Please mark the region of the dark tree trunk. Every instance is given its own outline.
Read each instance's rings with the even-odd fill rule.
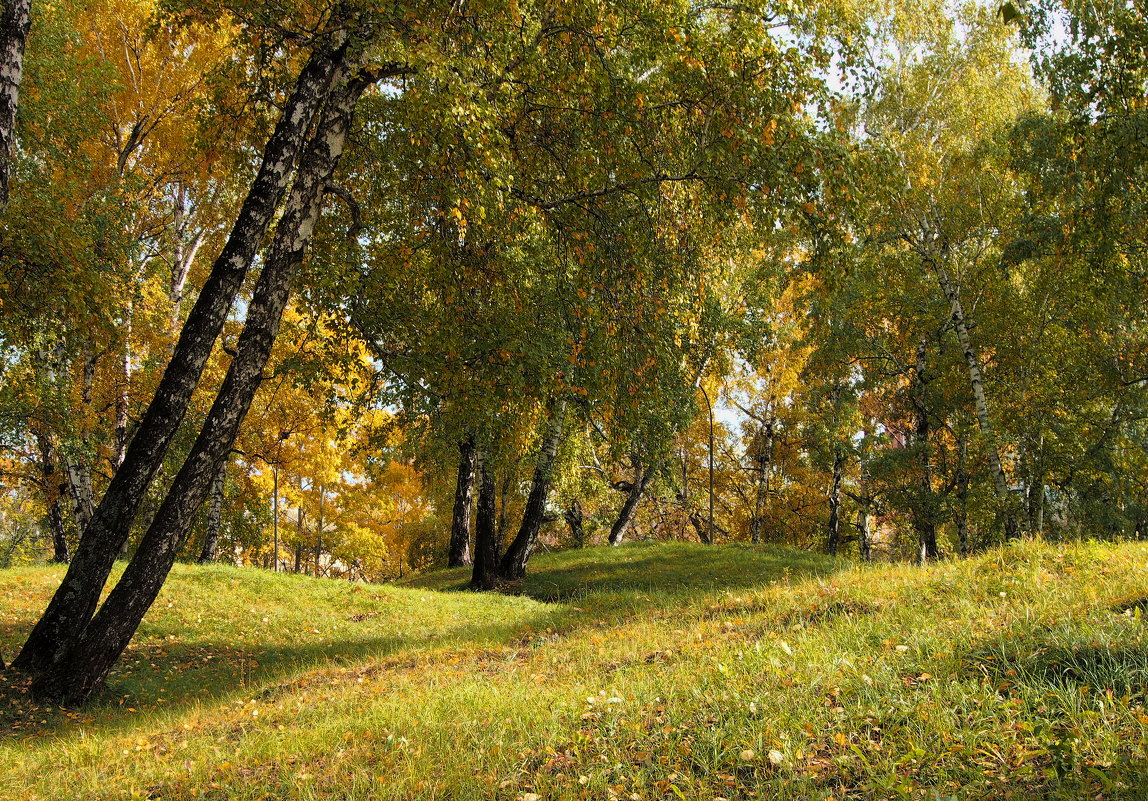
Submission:
[[[46,516],[46,522],[51,533],[53,553],[51,562],[58,564],[68,564],[70,560],[70,554],[67,536],[67,532],[62,513],[59,492],[53,494]]]
[[[95,610],[115,558],[125,543],[142,501],[187,410],[206,363],[255,254],[279,206],[307,132],[328,94],[345,46],[346,33],[341,31],[312,53],[266,147],[262,163],[228,239],[190,313],[157,390],[128,447],[121,467],[117,470],[79,544],[66,575],[14,664],[35,674],[47,668],[58,651],[74,643]]]
[[[210,490],[210,499],[204,543],[198,560],[199,564],[210,564],[215,560],[217,553],[219,540],[222,528],[222,511],[225,488],[226,460],[220,464],[213,478]]]
[[[6,0],[0,20],[0,209],[8,203],[12,153],[19,94],[23,73],[23,62],[26,38],[30,25],[30,14],[31,0]]]
[[[574,499],[564,512],[564,517],[570,530],[576,548],[583,548],[585,544],[585,537],[583,523],[583,511],[580,503],[578,499]]]
[[[757,479],[755,489],[753,514],[750,523],[751,542],[756,544],[762,542],[764,530],[765,516],[768,505],[770,474],[774,441],[774,421],[770,419],[763,424],[756,443],[757,447],[754,457],[754,470]]]
[[[844,469],[845,455],[838,446],[834,451],[832,481],[829,496],[829,507],[830,511],[828,525],[828,553],[832,556],[836,556],[840,545],[840,523],[841,491]]]
[[[50,437],[45,433],[36,433],[36,439],[40,454],[41,483],[46,500],[45,524],[52,541],[53,551],[52,562],[62,564],[68,563],[70,557],[62,506],[62,498],[68,487],[59,474],[55,453]]]
[[[95,511],[92,470],[88,455],[91,451],[89,426],[85,424],[81,428],[79,448],[61,451],[61,457],[72,501],[73,515],[78,529],[81,533],[87,530]],[[81,400],[83,411],[80,416],[85,422],[95,416],[91,410],[95,380],[95,376],[100,354],[93,354],[89,345],[82,359]]]
[[[473,590],[486,591],[495,589],[498,582],[498,548],[496,540],[495,519],[495,482],[485,459],[480,454],[477,460],[477,469],[479,488],[476,506],[474,556],[471,586]]]
[[[501,487],[498,488],[497,520],[495,539],[497,551],[501,552],[504,545],[509,524],[509,501],[515,481],[517,470],[517,464],[507,465],[503,471]]]
[[[706,522],[697,511],[691,510],[688,514],[688,519],[693,526],[700,542],[709,545],[714,543],[709,533],[709,529]]]
[[[654,471],[648,468],[644,469],[638,458],[633,456],[636,470],[635,480],[630,485],[627,496],[611,529],[608,540],[611,547],[621,544],[631,525],[642,497]]]
[[[929,380],[927,376],[927,341],[922,337],[916,352],[912,390],[912,401],[914,409],[914,439],[918,464],[920,498],[913,506],[913,518],[918,540],[919,560],[921,564],[939,557],[936,535],[936,496],[932,486],[931,433],[927,386]]]
[[[558,449],[562,434],[565,414],[565,401],[558,401],[552,413],[532,479],[531,488],[523,514],[523,519],[517,535],[502,557],[499,568],[500,577],[509,581],[517,581],[523,577],[526,565],[545,517],[545,509]]]
[[[31,688],[37,697],[65,704],[81,703],[102,686],[107,674],[128,643],[166,579],[197,509],[202,505],[215,472],[231,450],[240,426],[261,381],[291,289],[291,278],[302,261],[322,204],[323,192],[337,164],[356,103],[369,81],[360,75],[343,82],[330,94],[320,123],[301,162],[297,176],[254,291],[237,348],[221,388],[186,459],[123,576],[83,632],[57,655],[49,669],[35,679]]]
[[[471,514],[475,476],[475,449],[473,439],[469,437],[459,444],[460,458],[457,476],[448,559],[448,566],[453,568],[471,564],[470,542]]]

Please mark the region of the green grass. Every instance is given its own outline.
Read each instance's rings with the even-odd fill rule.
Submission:
[[[395,586],[366,586],[228,568],[177,568],[101,703],[76,712],[32,706],[16,673],[0,674],[0,789],[5,798],[324,799],[591,799],[1148,798],[1148,632],[1148,546],[1055,546],[1026,543],[923,570],[906,566],[864,567],[780,548],[636,545],[539,556],[517,596],[459,593],[466,571],[445,571]],[[61,575],[55,568],[0,571],[0,647],[9,658]]]

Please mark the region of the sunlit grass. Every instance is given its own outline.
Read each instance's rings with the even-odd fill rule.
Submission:
[[[31,707],[11,674],[1,678],[0,713],[10,733],[0,744],[0,789],[10,798],[464,799],[569,798],[1145,798],[1148,650],[1141,611],[1148,602],[1148,546],[1015,546],[934,567],[860,567],[782,548],[721,547],[674,544],[592,549],[537,557],[517,597],[450,591],[466,582],[465,570],[434,574],[401,587],[355,585],[222,567],[177,569],[103,703],[75,713]],[[0,572],[0,642],[9,657],[60,574],[51,568]]]

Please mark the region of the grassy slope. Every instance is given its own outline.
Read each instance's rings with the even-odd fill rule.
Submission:
[[[556,798],[1148,798],[1148,636],[1139,610],[1148,604],[1148,548],[1142,545],[1054,547],[1024,544],[924,571],[909,567],[860,567],[779,548],[632,545],[539,557],[522,589],[529,597],[482,596],[448,591],[465,580],[461,571],[436,574],[404,587],[360,586],[227,568],[177,568],[102,705],[76,712],[31,707],[14,674],[0,674],[0,792],[4,798],[478,799]],[[0,572],[0,648],[9,657],[60,574],[48,568]]]

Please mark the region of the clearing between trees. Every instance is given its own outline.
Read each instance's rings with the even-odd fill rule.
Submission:
[[[1148,644],[1143,613],[1148,601],[1148,545],[1054,545],[1025,542],[926,568],[860,565],[779,547],[638,544],[541,555],[516,596],[454,591],[469,577],[465,570],[434,573],[403,586],[358,584],[218,566],[177,566],[99,704],[76,711],[34,706],[13,671],[0,674],[0,793],[12,799],[572,799],[1137,798],[1148,784]],[[0,647],[9,653],[19,644],[59,580],[60,567],[0,571]]]

